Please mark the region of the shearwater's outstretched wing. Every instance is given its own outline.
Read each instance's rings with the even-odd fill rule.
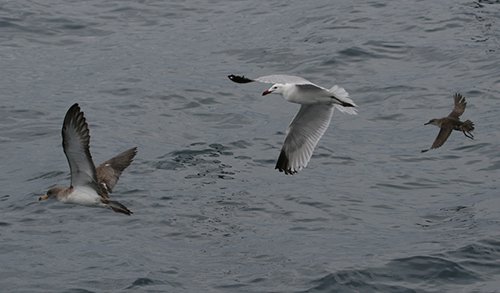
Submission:
[[[455,118],[458,119],[464,112],[467,104],[464,97],[461,94],[457,93],[454,96],[454,107],[452,111],[449,115],[449,117]]]
[[[96,170],[96,174],[99,185],[105,189],[107,193],[111,193],[119,178],[124,169],[128,167],[131,163],[137,152],[137,148],[135,147],[121,153],[114,157],[104,162],[98,166]]]
[[[453,128],[451,127],[446,127],[442,126],[436,138],[431,147],[431,148],[424,150],[421,151],[424,152],[425,152],[431,149],[433,149],[441,147],[446,141],[452,132]]]
[[[67,112],[64,121],[62,130],[63,148],[69,164],[71,172],[71,185],[72,187],[88,185],[97,190],[96,170],[89,150],[89,144],[90,138],[88,126],[85,118],[78,105],[79,104],[74,104]]]

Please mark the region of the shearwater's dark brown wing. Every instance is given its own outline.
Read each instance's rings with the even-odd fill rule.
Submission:
[[[97,180],[100,186],[105,189],[107,193],[111,193],[119,178],[124,169],[128,167],[131,163],[137,152],[137,148],[135,147],[121,153],[99,165],[96,169]]]
[[[454,96],[454,107],[452,111],[448,116],[454,118],[458,119],[464,112],[467,104],[464,97],[461,94],[457,93]]]
[[[427,152],[428,150],[438,148],[442,146],[448,138],[452,132],[452,127],[442,127],[439,132],[438,135],[432,145],[431,148],[424,150],[421,151],[423,152]]]
[[[75,104],[67,111],[62,128],[63,148],[69,164],[71,172],[71,186],[90,186],[97,191],[96,172],[89,149],[89,144],[90,138],[88,126],[83,113],[77,104]]]

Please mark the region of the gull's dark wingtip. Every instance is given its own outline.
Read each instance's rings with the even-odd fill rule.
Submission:
[[[289,160],[285,152],[286,151],[281,150],[280,155],[276,164],[275,169],[278,169],[279,172],[284,172],[286,176],[287,175],[293,175],[297,173],[297,171],[296,170],[292,170],[289,165]]]
[[[345,107],[356,107],[356,106],[350,103],[346,102],[342,102],[342,106]]]
[[[230,74],[229,76],[228,74],[228,78],[232,81],[236,83],[249,83],[255,81],[250,79],[242,75],[241,76],[237,75]]]

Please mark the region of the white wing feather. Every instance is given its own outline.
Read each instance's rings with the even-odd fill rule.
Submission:
[[[316,104],[314,105],[302,105],[299,111],[287,129],[287,135],[282,150],[285,156],[282,158],[280,155],[276,168],[289,173],[294,173],[307,166],[310,159],[317,144],[329,126],[334,110],[333,106],[327,105]]]
[[[270,75],[266,76],[262,76],[254,79],[256,81],[264,83],[268,83],[273,84],[278,83],[283,84],[287,83],[292,84],[313,84],[313,83],[301,77],[296,76],[284,75]]]

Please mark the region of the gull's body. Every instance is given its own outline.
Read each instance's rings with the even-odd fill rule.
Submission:
[[[78,104],[74,104],[67,112],[64,121],[62,130],[63,144],[63,148],[69,164],[71,172],[71,186],[66,188],[58,186],[52,188],[44,195],[38,199],[43,200],[54,197],[61,202],[89,206],[95,206],[109,208],[117,212],[123,213],[129,215],[133,213],[119,202],[110,200],[109,196],[123,170],[130,165],[137,151],[134,147],[114,157],[95,168],[89,149],[89,144],[90,138],[88,125],[83,114],[80,110]]]
[[[474,130],[474,125],[472,121],[468,120],[462,122],[459,117],[464,113],[467,104],[464,97],[460,94],[454,94],[454,107],[451,113],[447,117],[432,119],[428,122],[423,125],[431,124],[441,128],[437,136],[430,149],[422,150],[422,152],[426,152],[431,149],[439,148],[443,145],[451,134],[453,130],[459,131],[463,132],[465,136],[471,139],[474,137],[471,132]]]
[[[318,142],[325,132],[329,125],[335,108],[342,112],[355,115],[357,112],[355,108],[356,104],[350,99],[348,94],[343,88],[336,86],[329,89],[319,86],[301,77],[284,75],[274,75],[264,76],[253,79],[249,79],[243,76],[228,75],[229,79],[237,83],[248,83],[254,81],[273,84],[269,89],[263,92],[263,96],[272,93],[281,94],[285,100],[294,103],[301,104],[300,110],[290,124],[287,130],[285,141],[282,148],[275,168],[286,174],[294,174],[306,167]]]

